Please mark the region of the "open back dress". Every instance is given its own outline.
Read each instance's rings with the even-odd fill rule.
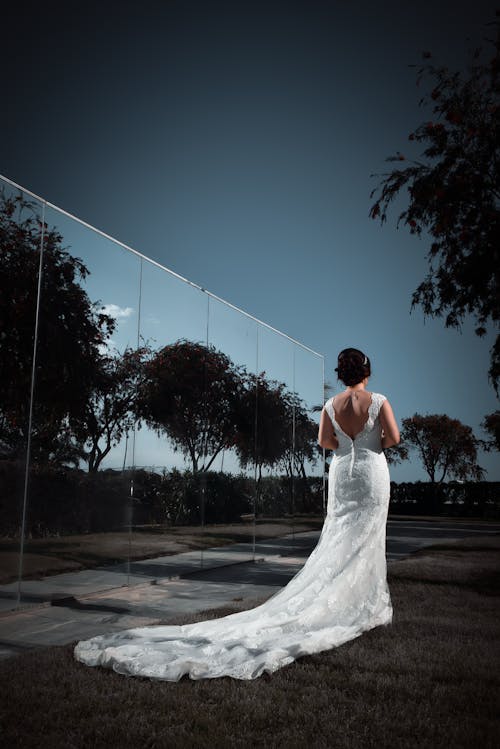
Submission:
[[[337,422],[332,398],[324,405],[340,444],[330,464],[327,514],[318,544],[296,576],[280,591],[258,607],[214,620],[179,626],[150,626],[100,636],[77,643],[74,656],[85,665],[108,667],[122,674],[175,681],[187,674],[192,680],[228,676],[238,679],[255,679],[265,672],[272,673],[302,656],[330,649],[358,637],[365,631],[392,622],[392,606],[387,584],[385,551],[386,527],[390,488],[388,467],[381,445],[381,429],[379,415],[385,397],[372,392],[367,420],[362,430],[352,438],[343,431]]]

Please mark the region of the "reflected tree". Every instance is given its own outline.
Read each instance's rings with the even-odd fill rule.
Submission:
[[[100,350],[114,329],[115,320],[99,310],[98,302],[93,304],[80,284],[88,275],[88,270],[81,260],[73,256],[62,246],[63,238],[57,230],[41,224],[36,204],[25,199],[22,194],[12,195],[4,190],[0,193],[0,380],[0,446],[3,457],[18,458],[24,455],[27,434],[40,252],[43,235],[43,254],[35,388],[34,419],[32,434],[32,460],[39,462],[78,463],[79,451],[71,435],[70,420],[82,418],[87,400],[99,376]]]
[[[97,471],[105,457],[135,426],[138,394],[143,385],[146,374],[145,363],[152,353],[148,345],[137,349],[126,349],[121,356],[118,352],[113,356],[102,356],[100,363],[98,376],[86,402],[82,416],[72,421],[71,430],[81,448],[81,457],[87,462],[89,472]]]
[[[285,393],[284,398],[288,414],[287,421],[288,435],[284,452],[280,463],[288,476],[298,475],[306,481],[306,463],[315,464],[322,454],[322,450],[317,443],[318,425],[308,414],[303,401],[296,393]]]
[[[244,386],[244,370],[238,367],[223,353],[210,346],[182,339],[161,349],[147,363],[137,405],[137,415],[153,428],[168,435],[175,448],[180,450],[191,462],[193,472],[208,471],[221,451],[232,448],[236,443],[237,417]]]
[[[286,399],[286,386],[282,383],[266,379],[264,372],[257,375],[247,374],[246,385],[239,403],[238,424],[238,432],[235,447],[242,466],[255,465],[258,479],[262,478],[262,469],[266,467],[271,468],[284,459],[286,451],[290,448],[292,423],[290,405]]]

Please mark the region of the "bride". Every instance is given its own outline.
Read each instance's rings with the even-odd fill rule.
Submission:
[[[175,681],[187,674],[193,679],[228,676],[239,679],[254,679],[265,672],[272,673],[299,657],[333,648],[357,637],[365,631],[392,622],[392,606],[386,578],[385,533],[390,488],[388,468],[383,449],[399,442],[399,431],[390,405],[385,396],[365,390],[371,371],[369,359],[360,350],[349,348],[339,353],[337,374],[347,389],[325,403],[321,416],[318,441],[323,448],[335,451],[329,470],[328,510],[319,542],[303,567],[287,586],[258,607],[214,620],[181,626],[156,626],[132,629],[79,642],[75,649],[75,658],[89,666],[104,666],[123,674]]]

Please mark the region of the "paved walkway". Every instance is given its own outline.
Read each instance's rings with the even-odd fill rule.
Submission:
[[[121,565],[52,576],[38,581],[23,582],[23,608],[14,610],[18,584],[0,585],[0,657],[6,657],[35,647],[64,644],[105,632],[156,624],[172,618],[220,607],[247,608],[251,600],[267,598],[285,585],[300,569],[319,539],[319,530],[259,541],[253,560],[251,544],[241,544],[173,555]],[[395,562],[420,548],[448,540],[456,540],[470,536],[500,533],[500,523],[442,520],[430,521],[389,519],[387,527],[387,562]]]

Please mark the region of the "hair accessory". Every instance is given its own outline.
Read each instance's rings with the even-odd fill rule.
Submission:
[[[367,365],[367,360],[368,362],[366,355],[364,357],[363,365]]]

